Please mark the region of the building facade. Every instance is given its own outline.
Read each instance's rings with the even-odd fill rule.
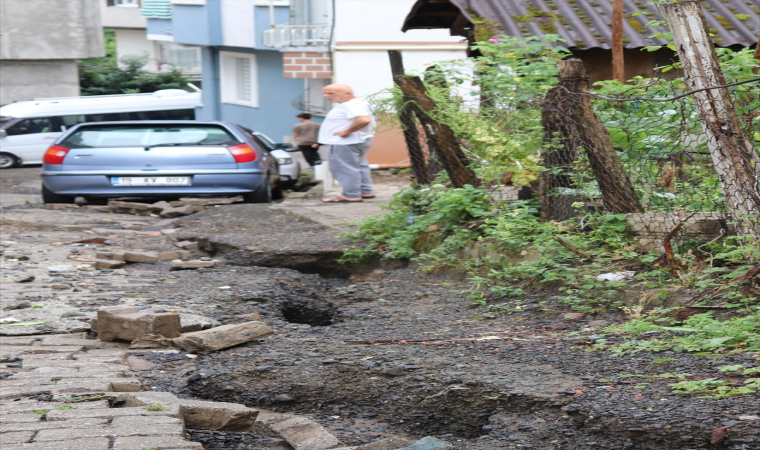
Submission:
[[[150,40],[161,43],[171,43],[185,49],[197,49],[201,56],[201,85],[203,92],[203,106],[196,110],[197,120],[221,120],[233,122],[264,133],[277,142],[289,139],[292,125],[297,122],[294,116],[301,111],[291,106],[291,100],[302,93],[303,81],[283,77],[283,54],[277,50],[263,45],[261,31],[271,28],[273,23],[289,23],[289,2],[262,0],[143,0],[142,14],[147,17],[146,34]]]
[[[4,104],[36,98],[79,96],[79,85],[77,59],[104,56],[103,36],[97,0],[3,0],[0,4],[0,28],[2,32],[0,43],[0,104]]]

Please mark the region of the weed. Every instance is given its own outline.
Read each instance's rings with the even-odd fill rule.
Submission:
[[[42,415],[46,414],[51,410],[32,410],[34,411],[29,411],[23,413],[25,414],[37,414]]]
[[[75,409],[78,407],[75,405],[64,405],[60,406],[53,409],[60,410],[64,410]]]
[[[144,407],[145,410],[150,411],[167,411],[171,410],[171,408],[165,407],[162,403],[158,402]]]

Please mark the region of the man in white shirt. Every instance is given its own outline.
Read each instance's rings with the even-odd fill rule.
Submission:
[[[319,130],[318,143],[330,146],[329,157],[330,170],[333,176],[339,183],[343,189],[342,194],[322,201],[328,203],[339,202],[343,203],[354,202],[360,202],[364,199],[376,197],[373,192],[369,166],[365,155],[371,145],[375,126],[375,122],[365,102],[357,98],[350,86],[342,84],[332,84],[323,88],[323,94],[325,98],[338,105],[327,114]]]

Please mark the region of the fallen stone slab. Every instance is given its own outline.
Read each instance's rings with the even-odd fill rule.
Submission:
[[[185,250],[192,251],[199,250],[199,244],[198,242],[190,241],[180,241],[174,244],[174,245]]]
[[[168,339],[163,336],[157,335],[146,335],[138,338],[132,341],[129,348],[132,349],[144,349],[167,348],[171,346],[171,345]]]
[[[190,204],[186,206],[176,207],[171,207],[163,209],[160,213],[160,216],[165,217],[177,217],[191,214],[196,212],[196,208]]]
[[[214,319],[200,315],[183,313],[180,313],[181,331],[183,333],[187,333],[204,330],[220,326],[220,322]],[[250,321],[255,320],[260,320],[260,317],[247,319]]]
[[[157,262],[159,259],[157,253],[153,252],[146,252],[130,251],[126,251],[125,254],[125,261],[129,262],[138,263],[149,263],[151,264]]]
[[[216,431],[225,431],[242,432],[250,430],[254,423],[260,411],[235,403],[201,401],[180,399],[180,413],[185,422],[185,426],[190,429],[196,429]]]
[[[159,335],[171,338],[180,336],[180,319],[178,314],[170,313],[161,313],[153,314],[141,312],[134,308],[128,307],[106,307],[97,311],[97,331],[99,339],[106,341],[112,341],[118,339],[132,341],[137,338],[148,335]]]
[[[174,344],[189,352],[196,352],[204,354],[213,351],[229,347],[265,337],[274,333],[274,330],[263,322],[255,321],[238,324],[232,324],[195,332],[184,334],[177,338],[173,339]]]
[[[113,260],[102,260],[96,259],[94,266],[96,270],[104,270],[117,269],[123,267],[126,263],[125,261]]]
[[[105,260],[122,261],[126,261],[126,251],[117,251],[107,252],[97,251],[95,255],[96,260]]]
[[[285,440],[296,450],[320,450],[333,448],[342,444],[339,440],[315,421],[309,418],[301,416],[293,416],[285,420],[269,424],[270,428],[281,436]]]
[[[218,260],[206,261],[199,261],[201,260],[194,261],[172,260],[171,263],[171,270],[189,270],[203,268],[209,268],[215,266],[219,262]]]

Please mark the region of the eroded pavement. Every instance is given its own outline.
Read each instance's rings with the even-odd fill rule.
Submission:
[[[366,449],[401,448],[427,436],[463,449],[681,449],[702,448],[751,449],[760,447],[757,397],[746,396],[706,401],[672,394],[667,381],[652,380],[645,389],[617,375],[671,373],[712,374],[720,364],[755,364],[751,356],[727,356],[717,362],[682,354],[619,356],[587,351],[606,325],[621,319],[613,315],[565,319],[566,308],[545,312],[539,295],[519,314],[485,318],[466,299],[465,285],[439,274],[422,274],[412,267],[376,261],[360,266],[344,266],[334,261],[350,243],[337,235],[334,216],[317,199],[298,197],[279,205],[222,205],[176,219],[108,213],[86,208],[48,209],[35,204],[2,209],[3,248],[0,381],[3,448],[44,449],[132,448],[285,449],[301,445],[293,433],[309,422],[308,436],[320,436],[321,448],[364,445]],[[103,343],[89,332],[91,318],[104,306],[131,306],[143,311],[180,313],[184,325],[213,326],[260,320],[275,329],[275,335],[202,356],[175,349],[130,350],[127,343]],[[221,401],[261,411],[247,429],[225,430],[190,428],[180,402],[194,399]],[[196,270],[172,270],[171,259],[149,263],[129,262],[119,269],[95,270],[97,252],[129,251],[157,253],[185,250],[184,260],[217,260],[213,267]],[[714,428],[732,426],[721,443],[709,444]],[[425,449],[440,445],[428,439]]]

